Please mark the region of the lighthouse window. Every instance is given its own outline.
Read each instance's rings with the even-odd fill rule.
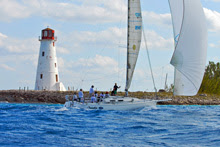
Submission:
[[[58,75],[56,73],[55,77],[56,75],[56,82],[58,82]]]
[[[40,77],[40,79],[43,79],[43,74],[41,74]]]
[[[50,29],[49,33],[49,37],[52,37],[52,31]]]
[[[47,37],[47,31],[44,31],[44,37]]]
[[[42,56],[46,55],[45,54],[45,52],[42,52]]]
[[[56,62],[55,64],[55,69],[56,67]]]

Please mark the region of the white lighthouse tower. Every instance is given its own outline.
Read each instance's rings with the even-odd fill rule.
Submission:
[[[64,86],[60,81],[59,83],[58,67],[56,53],[55,45],[56,37],[54,36],[55,32],[55,31],[49,28],[45,28],[47,29],[42,30],[42,34],[39,40],[41,43],[39,55],[37,71],[35,86],[35,90],[41,90],[60,91],[66,91],[65,87]]]

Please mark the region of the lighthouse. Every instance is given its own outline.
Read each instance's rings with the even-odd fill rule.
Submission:
[[[59,91],[66,91],[65,87],[64,86],[60,81],[59,83],[58,65],[57,61],[55,44],[56,40],[57,40],[55,36],[54,37],[55,31],[49,28],[47,28],[43,30],[42,31],[41,37],[39,37],[39,41],[41,42],[39,56],[38,60],[38,64],[36,78],[35,86],[35,90],[40,90]]]

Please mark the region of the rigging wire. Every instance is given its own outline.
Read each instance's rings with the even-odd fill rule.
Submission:
[[[115,78],[114,74],[115,75],[118,73],[113,73],[111,74],[104,74],[106,75],[102,74],[103,75],[98,78],[95,78],[87,80],[83,80],[86,81],[91,81],[89,82],[94,81],[96,81],[104,79],[108,78],[109,80],[110,78],[107,77],[111,77],[112,78],[110,79]],[[121,72],[125,70],[125,68],[120,70],[118,71]]]
[[[161,82],[160,84],[160,88],[164,89],[162,87],[163,76],[164,74],[164,65],[162,68],[161,79],[160,83]]]
[[[122,44],[121,41],[121,37],[119,41],[118,54],[118,82],[121,82],[120,77],[120,70],[121,56],[120,44]],[[120,5],[121,10],[120,13],[121,11],[121,16],[119,25],[119,29],[122,31],[123,31],[122,27],[123,25],[123,21],[125,17],[123,14],[123,1],[125,0],[121,0]]]
[[[80,82],[79,80],[80,84],[78,85],[82,86],[83,84],[83,82],[88,81],[90,82],[94,80],[89,79],[91,80],[87,80],[86,78],[87,74],[88,76],[89,70],[87,70],[81,75]],[[118,49],[118,72],[117,70],[118,74],[117,76],[118,78],[118,83],[120,80],[120,74],[122,70],[120,68],[121,56],[120,49]],[[119,28],[122,29],[123,19],[122,6],[123,0],[122,0],[121,5],[121,14],[122,12],[121,19],[119,24]],[[104,46],[99,52],[100,55],[107,47],[110,43],[107,39]],[[86,61],[86,66],[88,66],[88,62],[90,57],[89,55]],[[98,25],[97,28],[100,28],[101,25]],[[97,44],[95,44],[96,47],[94,48],[97,48]],[[120,45],[121,41],[121,39],[119,42]],[[98,35],[97,33],[96,36]],[[101,77],[100,79],[102,79]]]
[[[151,75],[154,87],[156,98],[157,96],[157,89],[155,83],[153,72],[150,58],[149,51],[147,44],[147,41],[144,29],[144,25],[142,25],[143,31],[144,40],[147,54],[148,58],[149,66],[150,67]]]

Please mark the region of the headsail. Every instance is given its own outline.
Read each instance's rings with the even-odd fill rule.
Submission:
[[[207,51],[207,26],[205,17],[203,9],[200,0],[169,0],[171,11],[174,29],[175,49],[173,56],[171,60],[171,63],[175,68],[174,95],[182,95],[191,96],[196,95],[200,87],[204,74],[206,61]]]
[[[127,46],[127,69],[126,84],[126,88],[124,89],[128,90],[130,88],[131,82],[136,64],[140,48],[141,41],[142,35],[142,18],[141,9],[140,0],[128,0],[128,27]]]

